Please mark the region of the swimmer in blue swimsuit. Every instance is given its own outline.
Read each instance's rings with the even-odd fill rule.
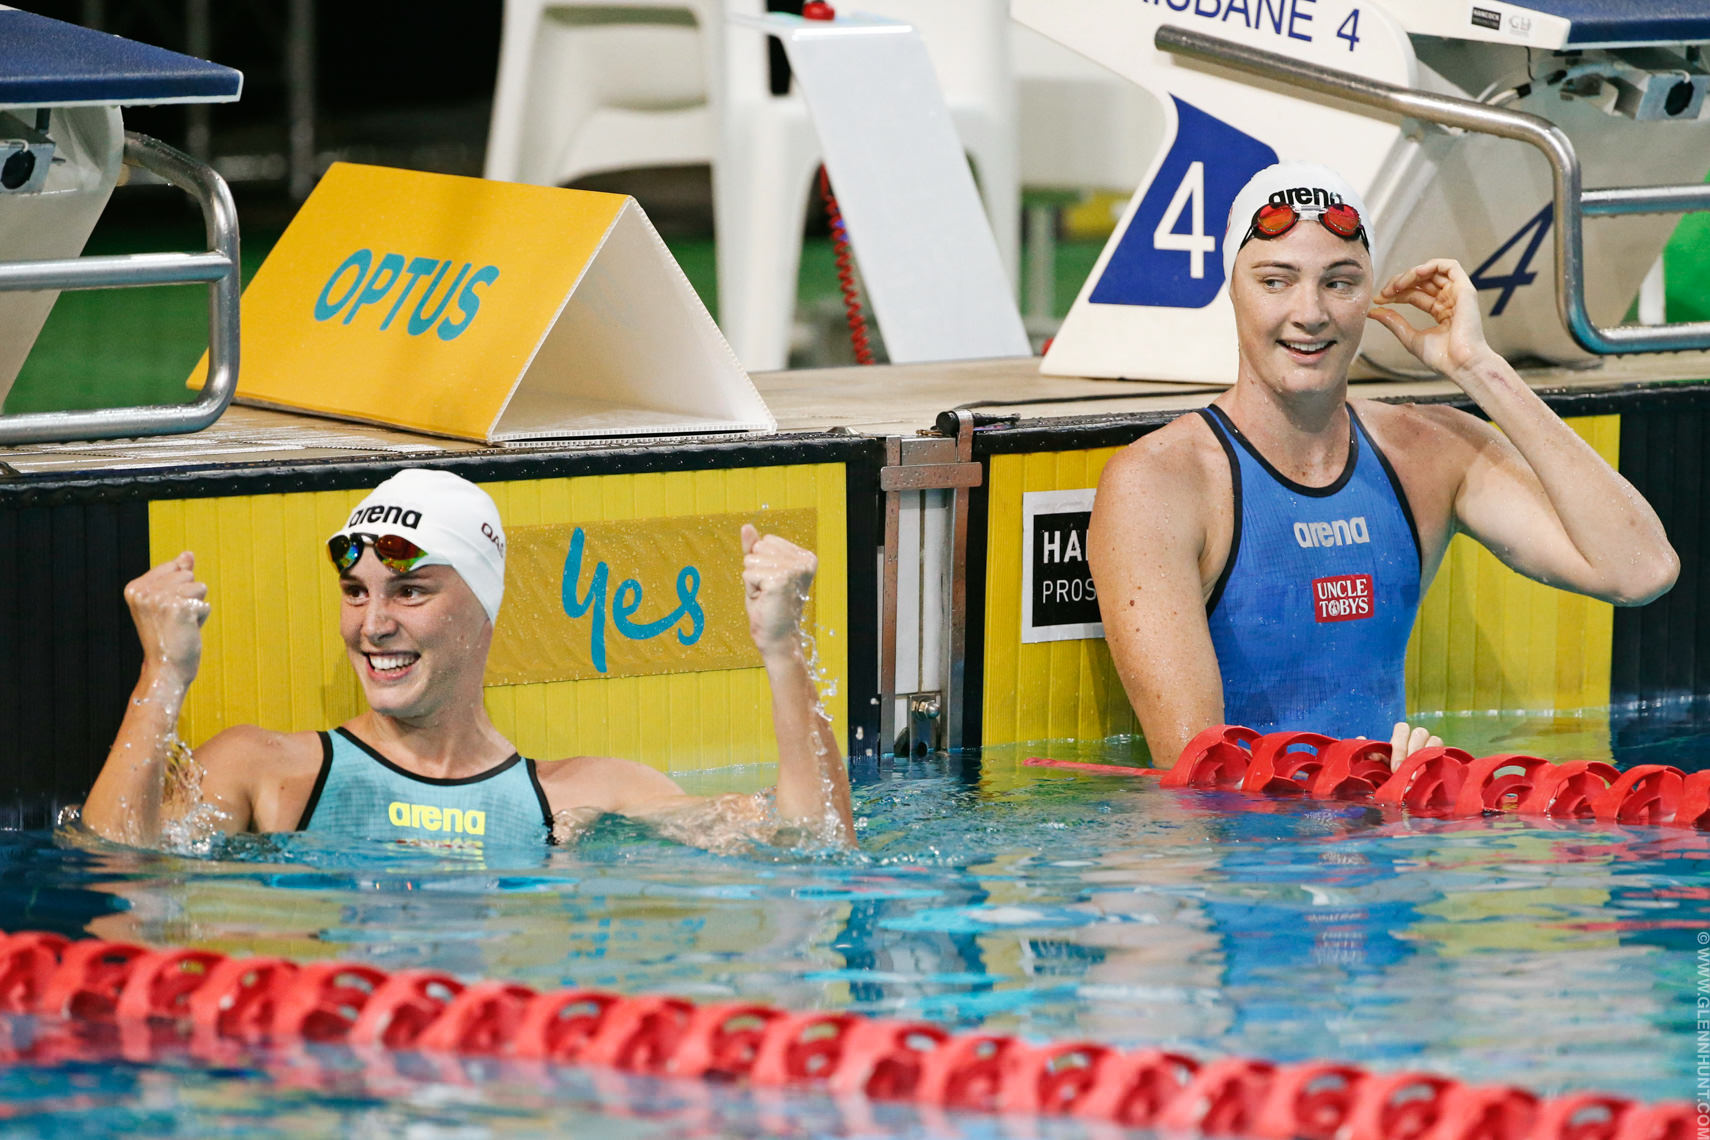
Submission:
[[[406,470],[390,478],[363,501],[327,545],[342,593],[340,632],[370,708],[331,732],[279,732],[255,726],[230,727],[196,748],[201,795],[226,831],[323,831],[338,835],[468,846],[546,845],[556,822],[569,826],[608,811],[643,819],[690,841],[708,841],[708,830],[770,838],[782,828],[833,844],[853,842],[847,773],[835,737],[820,710],[799,634],[803,603],[817,567],[814,555],[783,539],[743,526],[744,580],[750,632],[768,672],[780,758],[774,820],[749,797],[714,801],[686,795],[666,774],[627,759],[581,756],[541,763],[522,758],[489,719],[483,701],[483,677],[504,587],[505,536],[496,506],[480,487],[446,471]],[[84,823],[108,838],[143,846],[158,843],[163,821],[184,807],[162,802],[178,717],[200,661],[202,624],[209,614],[205,585],[195,579],[193,556],[186,552],[128,584],[125,593],[145,652],[142,673],[111,752],[83,807]]]
[[[1256,174],[1234,201],[1221,248],[1240,348],[1236,382],[1208,408],[1143,437],[1111,459],[1101,478],[1090,525],[1089,556],[1109,647],[1156,763],[1171,764],[1195,733],[1218,722],[1392,740],[1396,760],[1436,739],[1405,724],[1403,661],[1417,608],[1455,533],[1467,533],[1527,577],[1621,605],[1641,605],[1672,588],[1680,564],[1656,514],[1638,492],[1546,406],[1484,339],[1476,292],[1460,264],[1445,259],[1420,264],[1379,287],[1373,276],[1373,226],[1359,195],[1333,171],[1310,163],[1283,163]],[[1419,361],[1457,384],[1492,422],[1452,408],[1348,399],[1347,377],[1369,318],[1386,327]],[[1434,322],[1416,329],[1394,305],[1413,306]]]

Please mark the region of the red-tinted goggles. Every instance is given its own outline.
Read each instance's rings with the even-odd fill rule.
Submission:
[[[1269,240],[1284,236],[1301,220],[1302,212],[1292,205],[1266,202],[1256,212],[1242,244],[1254,238]],[[1347,203],[1335,203],[1317,211],[1318,221],[1330,232],[1345,240],[1358,240],[1369,249],[1369,243],[1359,213]]]
[[[393,534],[352,533],[335,535],[327,544],[329,555],[340,572],[348,571],[359,559],[364,546],[372,546],[380,563],[398,573],[406,573],[415,568],[428,553],[409,540]]]

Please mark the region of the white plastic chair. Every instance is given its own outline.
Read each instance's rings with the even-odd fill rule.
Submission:
[[[1162,142],[1163,112],[1155,97],[1137,85],[1019,22],[1010,24],[1016,86],[1020,185],[1029,190],[1120,191],[1129,195],[1138,186]],[[1026,309],[1031,331],[1046,331],[1052,324],[1056,214],[1055,205],[1029,205],[1027,221],[1028,272]]]
[[[1018,98],[1019,167],[1021,184],[1027,187],[1132,191],[1142,179],[1159,143],[1164,120],[1155,98],[1137,85],[1019,22],[1010,24],[1010,39]]]
[[[539,0],[508,0],[485,172],[489,178],[559,185],[589,174],[640,166],[712,164],[721,325],[735,352],[749,370],[778,369],[787,363],[797,287],[802,233],[821,154],[814,126],[799,95],[770,92],[767,37],[752,30],[726,27],[725,13],[765,14],[764,0]],[[964,147],[971,156],[1000,251],[1013,283],[1018,259],[1020,215],[1007,8],[1003,0],[847,0],[846,9],[910,21],[924,37]]]
[[[714,163],[717,152],[717,125],[712,106],[722,85],[724,10],[723,0],[623,0],[621,7],[607,0],[506,0],[499,65],[484,172],[487,178],[547,185],[564,184],[595,173],[632,168]]]

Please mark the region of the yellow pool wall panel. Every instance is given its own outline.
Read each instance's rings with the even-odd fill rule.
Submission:
[[[1576,709],[1607,706],[1609,699],[1614,607],[1530,581],[1506,567],[1473,540],[1457,536],[1422,604],[1406,659],[1407,705],[1410,712]],[[982,742],[992,744],[1053,739],[1099,738],[1139,732],[1137,723],[1102,639],[1022,643],[1022,495],[1027,492],[1093,488],[1115,448],[992,456],[989,471],[983,717]],[[1611,415],[1566,420],[1613,466],[1619,466],[1620,417]]]
[[[988,573],[985,622],[986,651],[982,715],[984,743],[1048,739],[1084,739],[1138,732],[1138,725],[1102,638],[1022,644],[1022,497],[1025,492],[1094,488],[1106,462],[1120,449],[1114,448],[993,456],[990,461],[988,511]]]
[[[1418,711],[1516,711],[1573,710],[1609,705],[1614,621],[1613,605],[1534,582],[1508,569],[1475,541],[1463,535],[1455,537],[1421,608],[1407,656],[1408,709]],[[1620,416],[1570,418],[1566,422],[1610,464],[1619,469]]]
[[[366,707],[338,633],[340,596],[323,544],[365,494],[362,490],[156,501],[149,504],[150,557],[155,564],[191,549],[214,610],[204,630],[204,657],[181,722],[181,734],[193,745],[232,725],[250,723],[291,731],[331,728]],[[635,758],[664,770],[690,770],[776,762],[769,689],[764,669],[758,667],[487,686],[486,703],[496,726],[526,755],[546,760],[577,753]],[[484,483],[508,528],[575,522],[600,522],[809,509],[816,513],[818,570],[813,591],[813,626],[826,708],[836,726],[847,726],[847,551],[845,467],[830,463]]]

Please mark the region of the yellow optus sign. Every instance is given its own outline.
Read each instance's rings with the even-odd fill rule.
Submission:
[[[811,549],[817,532],[817,511],[801,509],[513,528],[507,535],[506,593],[487,670],[487,684],[511,684],[746,668],[762,663],[749,635],[744,596],[740,528],[745,521]]]
[[[482,441],[641,432],[770,429],[774,423],[714,324],[638,206],[628,197],[340,163],[331,168],[298,213],[244,292],[238,400]],[[205,356],[189,383],[199,387],[206,375]]]

